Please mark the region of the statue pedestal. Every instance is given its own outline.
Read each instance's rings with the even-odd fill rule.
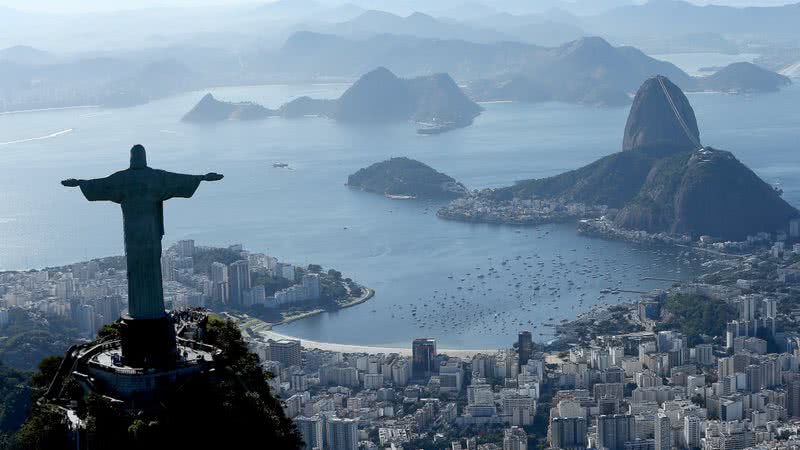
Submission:
[[[174,365],[178,354],[174,326],[171,320],[166,316],[158,319],[136,319],[126,316],[122,318],[121,337],[122,354],[126,366],[146,368],[162,368]]]

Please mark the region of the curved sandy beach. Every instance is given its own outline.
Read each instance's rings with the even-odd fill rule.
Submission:
[[[278,333],[274,331],[265,329],[257,330],[251,330],[265,340],[271,339],[276,340],[284,339],[299,340],[304,348],[347,353],[366,353],[370,354],[385,353],[383,354],[395,353],[407,356],[411,356],[411,343],[412,339],[409,339],[409,346],[400,348],[392,347],[365,346],[318,342],[294,337]],[[479,353],[488,354],[493,354],[497,352],[497,349],[472,350],[462,349],[437,349],[437,353],[458,357],[469,358]]]

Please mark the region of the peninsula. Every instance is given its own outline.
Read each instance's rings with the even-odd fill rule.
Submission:
[[[457,220],[499,223],[526,224],[585,219],[594,219],[581,222],[581,230],[618,238],[660,235],[666,240],[692,241],[704,236],[733,241],[742,241],[761,232],[771,233],[788,229],[790,220],[800,217],[800,212],[781,198],[780,193],[762,180],[730,153],[703,146],[694,112],[683,92],[666,77],[660,76],[646,80],[639,90],[630,111],[623,139],[623,150],[581,168],[548,178],[521,181],[510,187],[478,191],[464,198],[456,200],[438,212],[439,217]]]

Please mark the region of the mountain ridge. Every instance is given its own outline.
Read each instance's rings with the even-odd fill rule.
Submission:
[[[441,131],[467,126],[481,113],[482,108],[467,97],[449,75],[441,73],[403,80],[384,67],[379,67],[363,75],[336,100],[316,99],[307,96],[299,97],[286,103],[275,111],[251,102],[225,102],[217,100],[212,94],[206,94],[182,119],[187,122],[205,123],[229,120],[248,120],[276,116],[295,118],[310,116],[328,117],[343,123],[374,123],[404,121],[412,121],[436,127]]]

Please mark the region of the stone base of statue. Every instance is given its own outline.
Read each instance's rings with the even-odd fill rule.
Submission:
[[[81,384],[85,392],[92,392],[123,402],[127,407],[140,409],[159,408],[160,400],[181,384],[198,377],[210,376],[213,371],[215,360],[222,351],[202,342],[207,322],[207,312],[196,310],[171,313],[162,319],[152,320],[142,320],[125,317],[121,319],[120,333],[88,343],[72,346],[67,352],[54,378],[43,397],[41,402],[52,402],[66,408],[71,408],[66,387],[70,378]]]
[[[166,314],[160,319],[136,319],[126,316],[122,317],[120,332],[122,355],[125,366],[147,368],[164,368],[174,365],[178,354],[174,324]]]

